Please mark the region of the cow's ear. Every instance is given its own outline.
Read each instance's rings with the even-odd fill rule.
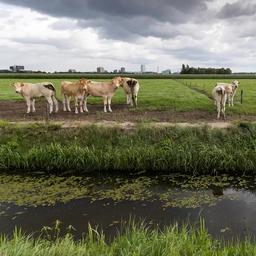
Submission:
[[[20,86],[23,87],[24,85],[24,83],[21,83]]]

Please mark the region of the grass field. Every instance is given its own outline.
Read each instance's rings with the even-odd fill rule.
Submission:
[[[235,97],[235,105],[236,106],[232,107],[232,112],[236,113],[249,114],[256,114],[256,80],[254,79],[242,79],[238,81],[240,82],[240,84]],[[231,80],[229,79],[195,79],[191,80],[185,79],[187,80],[177,80],[179,83],[179,81],[185,83],[190,87],[193,89],[197,89],[201,91],[202,91],[202,93],[211,97],[212,90],[214,86],[217,82],[231,82]],[[243,90],[243,104],[240,104],[241,96],[241,90]]]
[[[173,80],[163,79],[156,80],[148,79],[140,80],[141,88],[139,95],[139,104],[141,109],[159,110],[169,108],[179,111],[200,110],[209,109],[213,110],[214,109],[210,100],[204,95],[200,94]],[[23,98],[14,92],[14,89],[10,85],[14,82],[18,80],[15,79],[0,79],[0,100],[18,100]],[[125,96],[123,90],[119,89],[113,99],[113,104],[118,103],[125,103]],[[62,79],[51,79],[51,82],[53,82],[57,89],[57,95],[59,99],[61,98],[60,91],[60,83]],[[102,99],[98,98],[89,98],[88,103],[98,104],[102,104]],[[39,82],[45,80],[37,79],[27,79],[22,81],[31,82]]]
[[[219,79],[176,79],[178,80],[170,79],[141,79],[140,81],[141,89],[139,95],[139,109],[143,111],[146,110],[162,110],[171,109],[175,111],[185,111],[200,110],[214,112],[215,108],[211,99],[211,91],[217,81],[230,82],[230,79]],[[256,114],[256,79],[240,79],[240,86],[235,97],[235,106],[228,109],[227,113],[246,114]],[[10,85],[14,82],[20,79],[0,78],[0,100],[22,100],[21,96],[15,93],[13,89]],[[120,104],[125,102],[125,96],[123,90],[119,89],[113,99],[113,104]],[[61,99],[60,90],[60,83],[62,79],[50,79],[50,81],[54,83],[57,89],[57,95],[59,99]],[[88,100],[89,104],[102,104],[102,99],[93,97]],[[45,79],[23,79],[24,82],[38,82],[45,81]],[[243,104],[240,103],[240,94],[242,88],[244,93],[243,100]]]
[[[222,242],[212,239],[202,224],[199,229],[191,228],[189,230],[185,227],[181,229],[176,226],[168,227],[162,232],[155,230],[151,231],[143,226],[133,226],[123,234],[118,236],[111,242],[107,244],[103,234],[90,228],[86,238],[80,241],[74,241],[70,234],[62,238],[57,237],[53,242],[43,238],[33,239],[33,237],[25,235],[18,231],[14,232],[13,238],[10,239],[5,236],[0,236],[0,255],[13,256],[19,255],[26,256],[30,255],[37,256],[53,255],[58,256],[69,256],[73,255],[86,256],[163,256],[188,256],[192,255],[199,256],[252,256],[256,255],[256,245],[251,241],[247,240],[243,242],[223,243]]]

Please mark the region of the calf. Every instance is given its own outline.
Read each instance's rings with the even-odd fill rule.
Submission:
[[[88,96],[102,97],[104,102],[104,111],[106,114],[107,110],[107,105],[108,107],[108,111],[111,112],[112,112],[111,105],[111,101],[117,89],[121,86],[122,80],[122,78],[120,77],[115,77],[109,82],[97,82],[87,81],[87,83],[86,87],[87,87],[85,95],[84,106],[84,111],[88,112],[87,105],[87,100]]]
[[[70,103],[71,97],[73,97],[75,101],[75,113],[78,114],[78,103],[79,101],[80,111],[82,114],[83,112],[83,102],[85,95],[85,89],[88,88],[84,86],[87,84],[87,83],[85,79],[80,79],[80,80],[75,82],[63,81],[61,83],[61,93],[63,96],[63,110],[66,111],[68,111],[67,110],[71,112]]]
[[[30,113],[32,106],[32,112],[36,112],[35,105],[35,98],[41,97],[45,97],[50,107],[49,113],[51,114],[53,111],[53,106],[55,106],[55,111],[57,114],[58,110],[58,102],[56,98],[56,92],[55,88],[53,84],[48,82],[36,83],[37,84],[16,82],[13,85],[15,89],[16,93],[18,93],[22,95],[26,102],[27,106],[27,113]]]
[[[217,84],[213,90],[212,93],[213,99],[214,99],[217,106],[217,119],[221,118],[220,117],[220,113],[222,112],[224,120],[225,118],[226,120],[225,111],[225,106],[227,98],[227,94],[225,90],[225,87],[218,84]]]
[[[138,94],[140,87],[138,80],[132,78],[128,78],[126,77],[122,79],[122,83],[121,86],[124,90],[125,94],[126,94],[127,104],[131,104],[129,105],[133,106],[137,107],[137,100]]]

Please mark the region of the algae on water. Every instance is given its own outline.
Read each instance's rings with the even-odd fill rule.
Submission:
[[[210,206],[225,198],[235,199],[229,195],[225,195],[225,188],[229,188],[232,182],[232,187],[249,187],[249,181],[226,176],[219,176],[213,177],[205,176],[195,177],[180,175],[146,177],[93,177],[73,176],[69,177],[49,176],[33,176],[11,175],[0,175],[0,203],[12,203],[21,206],[36,206],[43,205],[52,206],[58,203],[65,203],[75,199],[88,198],[92,202],[102,200],[110,200],[116,203],[126,201],[143,201],[147,202],[160,201],[163,208],[172,207],[193,208],[205,205]]]

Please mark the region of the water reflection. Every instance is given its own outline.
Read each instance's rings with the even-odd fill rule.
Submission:
[[[162,228],[165,226],[176,222],[181,223],[189,223],[197,225],[201,218],[205,219],[206,226],[212,235],[228,239],[238,237],[242,238],[246,235],[251,234],[256,235],[256,223],[255,219],[256,207],[256,195],[251,179],[222,176],[218,177],[198,177],[174,176],[148,177],[103,177],[28,177],[1,175],[0,180],[0,229],[2,233],[10,234],[16,226],[20,227],[28,233],[38,234],[43,226],[51,226],[58,218],[63,224],[63,233],[70,224],[75,228],[74,234],[76,238],[80,238],[87,228],[89,222],[92,226],[97,226],[105,232],[108,237],[112,237],[120,228],[122,223],[126,223],[132,218],[138,221],[143,219],[149,226]]]

